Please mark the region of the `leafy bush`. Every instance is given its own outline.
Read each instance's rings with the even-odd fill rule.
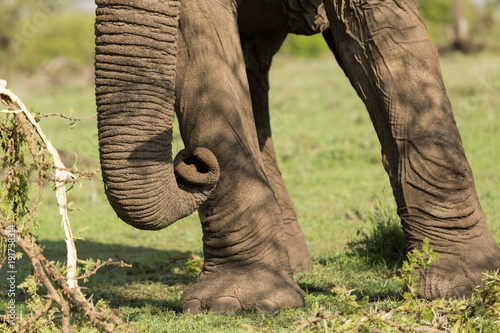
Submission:
[[[97,172],[84,172],[73,169],[67,169],[62,162],[58,153],[44,134],[36,118],[40,118],[29,111],[16,95],[6,88],[6,81],[0,80],[0,105],[9,108],[0,112],[0,256],[0,269],[4,268],[8,274],[8,292],[2,292],[0,302],[8,311],[0,315],[0,332],[53,332],[60,325],[62,333],[70,332],[70,321],[72,314],[81,313],[80,318],[88,318],[90,322],[106,330],[116,332],[111,327],[123,324],[120,317],[100,301],[95,305],[86,298],[78,286],[77,279],[86,279],[107,265],[126,266],[123,262],[117,263],[110,260],[103,262],[90,259],[77,261],[76,251],[68,218],[68,207],[66,193],[70,191],[66,185],[86,179],[90,180]],[[39,227],[36,213],[38,208],[43,202],[43,188],[47,182],[53,183],[66,237],[67,251],[67,262],[66,267],[59,262],[49,261],[43,253],[43,249],[33,231]],[[32,274],[19,284],[17,269],[23,254],[27,256],[32,266]],[[126,324],[121,331],[131,331]],[[0,289],[7,290],[7,285],[0,285]],[[30,183],[31,174],[37,179]],[[78,265],[85,267],[84,271],[78,269]]]

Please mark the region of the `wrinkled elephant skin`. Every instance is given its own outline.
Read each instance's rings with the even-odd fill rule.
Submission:
[[[421,295],[428,298],[469,295],[480,282],[483,271],[500,268],[500,251],[489,231],[475,191],[473,180],[442,80],[437,53],[419,16],[417,0],[324,0],[238,0],[171,0],[97,0],[96,37],[96,97],[98,108],[99,149],[106,194],[117,215],[127,223],[141,229],[161,229],[198,209],[202,227],[205,262],[198,281],[182,295],[182,309],[193,314],[206,310],[213,314],[257,308],[268,313],[287,307],[304,306],[304,295],[293,279],[293,272],[309,269],[312,264],[303,234],[297,221],[297,214],[278,167],[270,129],[268,94],[270,62],[288,33],[305,34],[321,33],[368,110],[382,147],[382,162],[389,176],[409,249],[420,248],[424,238],[428,238],[433,249],[441,258],[427,270],[419,270]],[[178,118],[185,149],[173,159],[171,147],[174,111]]]

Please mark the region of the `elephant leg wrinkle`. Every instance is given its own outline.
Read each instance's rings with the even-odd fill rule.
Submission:
[[[258,308],[271,312],[284,307],[299,307],[304,305],[303,293],[294,281],[282,229],[281,211],[264,171],[254,124],[250,94],[238,32],[235,9],[230,1],[208,2],[187,0],[182,2],[179,25],[176,90],[176,109],[182,137],[186,147],[207,147],[216,156],[220,169],[220,176],[213,194],[198,210],[202,226],[205,262],[197,282],[182,295],[182,305],[184,310],[194,314],[204,310],[217,313]]]
[[[480,285],[483,271],[500,269],[500,251],[489,231],[475,190],[472,173],[466,157],[442,79],[437,52],[418,13],[417,0],[371,1],[352,1],[326,0],[325,5],[332,30],[325,33],[325,37],[351,82],[366,105],[382,146],[383,163],[390,179],[409,249],[420,248],[424,238],[428,238],[432,249],[441,256],[428,270],[419,270],[421,295],[429,298],[470,295],[476,286]]]
[[[420,248],[425,237],[441,258],[427,270],[419,270],[421,295],[428,298],[468,295],[480,284],[483,271],[500,269],[500,251],[489,231],[477,197],[472,175],[453,116],[441,75],[437,52],[419,15],[417,0],[324,0],[290,0],[272,2],[223,0],[215,1],[184,0],[154,1],[96,0],[96,99],[98,107],[99,149],[106,193],[113,208],[124,221],[140,229],[161,229],[198,209],[202,227],[205,262],[197,282],[183,294],[181,301],[184,310],[194,314],[204,311],[220,313],[257,308],[268,313],[287,307],[299,307],[305,304],[303,293],[293,279],[292,272],[311,267],[310,256],[298,224],[295,210],[278,168],[270,130],[268,95],[269,88],[268,73],[272,58],[289,32],[312,34],[327,28],[326,14],[330,27],[323,34],[333,53],[367,108],[382,147],[382,162],[389,176],[409,249]],[[172,160],[172,128],[175,109],[185,149]],[[253,26],[255,13],[261,13],[268,26]],[[275,11],[276,20],[268,23]]]
[[[241,39],[252,102],[252,106],[256,127],[261,157],[266,175],[280,207],[283,220],[283,227],[291,266],[294,272],[298,272],[312,268],[312,262],[305,238],[298,222],[296,210],[285,184],[279,168],[271,134],[271,127],[269,115],[269,74],[272,58],[279,49],[287,34],[282,32],[263,34],[247,32],[241,35]]]

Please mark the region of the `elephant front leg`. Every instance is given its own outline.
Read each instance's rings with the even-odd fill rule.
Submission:
[[[272,58],[279,49],[287,36],[287,32],[263,32],[252,34],[241,34],[242,45],[251,95],[253,112],[254,116],[260,150],[265,172],[279,204],[281,211],[285,236],[291,267],[295,273],[312,268],[312,263],[303,232],[299,225],[296,210],[279,169],[273,143],[269,113],[269,74]]]
[[[419,248],[424,238],[428,238],[432,249],[440,255],[440,259],[427,270],[418,270],[420,281],[419,291],[422,296],[430,298],[469,295],[481,281],[483,271],[500,269],[500,251],[489,231],[475,191],[472,173],[464,152],[441,75],[437,52],[418,13],[418,3],[414,0],[377,1],[373,0],[350,1],[326,0],[325,5],[332,29],[324,34],[344,70],[367,107],[382,146],[383,163],[390,179],[409,249]]]
[[[182,295],[182,308],[195,314],[205,310],[218,313],[256,308],[269,312],[285,307],[299,307],[304,305],[303,293],[293,279],[283,234],[280,209],[270,185],[266,177],[260,156],[247,79],[239,40],[234,3],[230,1],[209,1],[187,0],[182,2],[179,25],[179,46],[177,62],[176,108],[183,140],[187,147],[207,147],[214,153],[220,166],[220,179],[212,196],[199,210],[203,233],[205,263],[197,282]]]

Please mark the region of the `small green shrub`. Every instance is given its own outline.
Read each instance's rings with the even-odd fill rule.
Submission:
[[[400,267],[406,256],[407,247],[399,217],[397,216],[395,208],[387,206],[377,203],[372,211],[367,214],[365,218],[371,226],[371,230],[365,231],[359,230],[357,233],[359,238],[348,243],[348,247],[353,255],[361,257],[369,267],[379,267],[384,269],[391,268]]]
[[[414,250],[407,254],[407,261],[404,261],[402,268],[399,270],[401,274],[400,280],[404,283],[407,290],[402,296],[407,300],[416,298],[418,295],[417,288],[418,284],[418,277],[415,273],[416,268],[421,268],[425,269],[429,268],[431,263],[439,260],[439,255],[433,252],[433,251],[430,247],[428,238],[425,238],[423,242],[421,250]]]

